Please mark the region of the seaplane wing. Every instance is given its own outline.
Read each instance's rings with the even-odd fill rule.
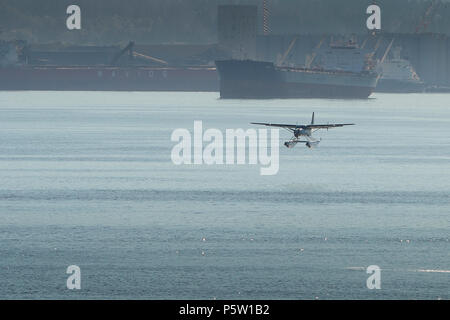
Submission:
[[[286,124],[282,124],[262,123],[252,123],[250,124],[275,127],[279,127],[289,129],[327,129],[346,126],[355,125],[350,123],[342,124],[314,124],[310,125]]]
[[[306,128],[311,129],[326,129],[340,127],[354,125],[356,124],[352,124],[348,123],[346,124],[324,124],[322,125],[316,124],[303,126]]]
[[[301,125],[297,125],[285,124],[281,124],[263,123],[251,123],[251,124],[267,126],[276,127],[278,127],[290,129],[304,128],[307,126]]]

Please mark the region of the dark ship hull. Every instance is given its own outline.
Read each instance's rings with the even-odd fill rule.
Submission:
[[[343,99],[366,99],[371,95],[377,85],[378,74],[369,72],[360,72],[330,71],[300,68],[276,67],[273,63],[247,60],[224,60],[216,62],[220,80],[220,97],[226,99],[259,99],[282,98],[320,98]]]
[[[123,67],[89,66],[23,66],[0,68],[0,90],[39,90],[72,91],[211,91],[219,91],[219,83],[216,68],[212,67]]]
[[[424,93],[426,88],[424,83],[419,81],[409,81],[394,79],[385,79],[381,78],[378,83],[377,87],[375,91],[377,92],[390,93]]]
[[[444,86],[439,86],[436,85],[432,86],[426,87],[425,92],[430,93],[450,93],[450,87]]]

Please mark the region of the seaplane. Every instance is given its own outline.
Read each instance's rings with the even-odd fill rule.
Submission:
[[[299,143],[304,143],[306,147],[311,148],[317,147],[321,141],[321,137],[319,140],[311,135],[318,130],[327,129],[347,126],[356,125],[352,123],[336,124],[314,124],[314,118],[315,116],[313,111],[312,115],[312,119],[310,124],[302,125],[294,124],[296,125],[286,124],[258,123],[256,122],[250,124],[267,126],[274,127],[279,127],[287,130],[293,134],[293,136],[290,140],[285,142],[284,145],[288,148],[293,148]]]

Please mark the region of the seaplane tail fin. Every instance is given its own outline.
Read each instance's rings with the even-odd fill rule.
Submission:
[[[314,123],[314,113],[313,111],[312,116],[311,125],[315,124]]]

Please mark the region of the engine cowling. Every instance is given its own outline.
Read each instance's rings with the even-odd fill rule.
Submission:
[[[295,137],[298,138],[301,136],[310,136],[311,134],[311,129],[295,129],[294,132],[293,131]]]

